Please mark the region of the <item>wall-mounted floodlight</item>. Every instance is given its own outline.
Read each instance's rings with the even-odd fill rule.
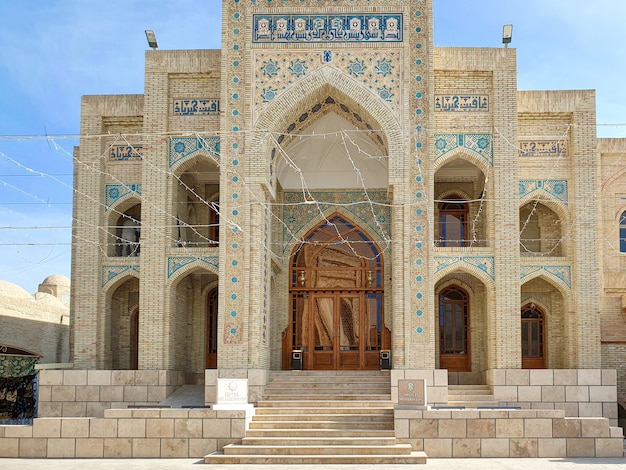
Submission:
[[[149,47],[151,47],[155,51],[158,47],[156,36],[153,30],[145,30],[145,34],[148,42]]]
[[[503,25],[502,42],[505,46],[505,48],[507,48],[509,43],[511,43],[512,37],[512,33],[513,25],[511,25],[513,24]]]

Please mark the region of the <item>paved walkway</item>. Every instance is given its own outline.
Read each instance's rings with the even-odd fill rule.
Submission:
[[[439,470],[459,469],[468,470],[552,470],[582,470],[587,469],[600,470],[607,469],[622,470],[626,469],[626,458],[574,459],[560,459],[556,458],[548,459],[429,459],[427,465],[319,465],[315,466],[301,465],[205,465],[201,459],[4,459],[0,458],[0,469],[5,470],[98,470],[102,469],[113,470],[139,469],[152,470],[166,469],[209,470],[306,470],[310,469],[323,470],[363,470],[367,469],[378,470],[406,470],[410,469]]]

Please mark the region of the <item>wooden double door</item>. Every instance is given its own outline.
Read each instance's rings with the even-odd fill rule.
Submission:
[[[308,293],[308,297],[303,298],[304,303],[301,317],[302,327],[301,332],[302,348],[304,352],[305,368],[322,370],[326,369],[337,370],[379,369],[379,353],[389,341],[389,336],[384,326],[382,312],[382,293],[350,291],[320,291]]]
[[[292,254],[290,281],[291,310],[289,320],[283,339],[283,368],[288,369],[292,367],[291,350],[302,349],[303,369],[340,370],[378,369],[381,349],[390,349],[391,335],[384,323],[384,271],[381,252],[362,229],[341,215],[335,214],[310,231]]]

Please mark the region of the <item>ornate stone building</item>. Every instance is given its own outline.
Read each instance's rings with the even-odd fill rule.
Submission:
[[[336,463],[371,462],[371,443],[359,439],[366,428],[386,443],[375,463],[422,462],[428,457],[623,457],[623,432],[618,427],[618,397],[626,398],[626,139],[597,139],[594,91],[518,91],[515,48],[434,48],[432,0],[223,0],[222,50],[147,51],[144,95],[85,96],[82,101],[81,140],[75,151],[75,189],[71,297],[71,370],[42,370],[39,375],[38,416],[31,427],[0,427],[0,457],[198,457],[224,449],[224,457],[250,463],[247,453],[258,452],[262,463],[292,461],[294,442],[307,442],[296,462],[313,463],[342,449],[341,442],[311,427],[328,425],[326,411],[350,418],[341,425],[360,461],[337,456]],[[207,409],[166,409],[180,393],[198,389]],[[408,409],[421,386],[427,407]],[[276,431],[297,439],[262,440]],[[464,386],[470,386],[481,400],[471,401]]]
[[[433,48],[432,1],[290,0],[275,2],[223,0],[222,50],[146,51],[144,95],[87,96],[82,99],[81,144],[76,150],[72,295],[73,362],[76,369],[127,369],[184,371],[190,381],[205,382],[208,403],[214,402],[217,377],[249,378],[251,402],[261,394],[270,370],[291,369],[291,350],[303,350],[303,369],[378,369],[380,352],[390,349],[394,373],[409,376],[410,371],[449,371],[444,383],[487,383],[503,402],[568,404],[570,398],[526,395],[515,388],[559,384],[531,382],[527,370],[589,372],[593,384],[615,386],[602,369],[617,369],[620,393],[626,394],[626,330],[623,309],[625,263],[624,141],[597,139],[594,91],[518,91],[515,48]],[[593,413],[617,420],[615,397],[587,398]],[[434,401],[446,402],[433,386]]]

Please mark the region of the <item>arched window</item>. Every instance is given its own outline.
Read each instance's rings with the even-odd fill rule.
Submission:
[[[626,253],[626,211],[624,211],[619,219],[619,249],[620,253]]]
[[[467,238],[468,205],[466,201],[457,196],[453,196],[440,203],[439,210],[440,234],[441,246],[448,247],[462,247],[466,246]]]
[[[521,313],[522,357],[522,368],[545,368],[544,349],[544,313],[532,303],[523,307]]]

